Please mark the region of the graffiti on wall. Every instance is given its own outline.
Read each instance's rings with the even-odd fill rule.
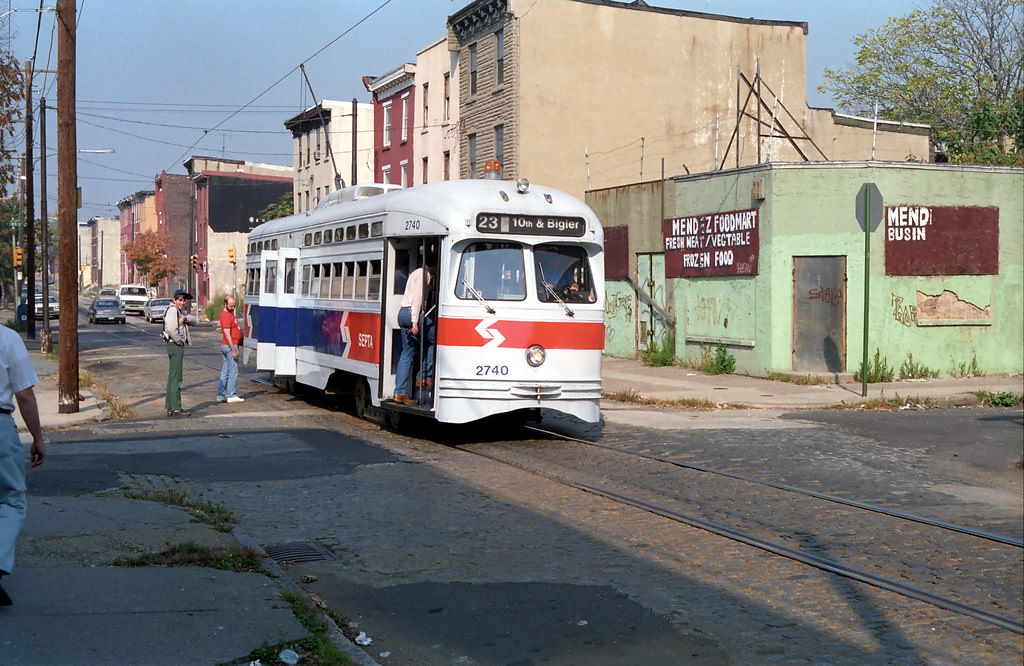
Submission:
[[[907,302],[905,298],[895,293],[891,293],[891,311],[893,319],[904,326],[909,327],[925,322],[957,322],[988,321],[991,316],[991,306],[981,308],[969,302],[960,299],[956,293],[948,290],[943,290],[939,295],[930,295],[917,290],[915,303]]]
[[[843,289],[834,287],[827,287],[825,288],[813,288],[808,291],[808,301],[814,301],[818,300],[833,307],[838,307],[843,304]]]
[[[892,292],[891,297],[892,314],[895,321],[906,327],[912,327],[916,322],[916,317],[917,309],[916,305],[910,304],[904,304],[904,298]]]
[[[703,322],[715,326],[728,327],[728,315],[731,310],[731,306],[728,302],[722,303],[720,299],[716,297],[702,297],[697,299],[693,309],[693,315],[696,321]]]
[[[606,304],[606,319],[624,319],[631,320],[633,315],[633,306],[634,298],[629,294],[608,294]]]

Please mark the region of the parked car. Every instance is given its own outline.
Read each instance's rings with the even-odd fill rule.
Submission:
[[[164,313],[169,305],[174,301],[170,298],[155,298],[149,300],[143,308],[143,314],[147,322],[163,321]]]
[[[42,294],[36,292],[34,302],[34,313],[36,319],[42,319],[44,318]],[[56,319],[59,315],[59,306],[57,298],[54,296],[49,296],[49,319]]]
[[[119,286],[118,295],[125,310],[130,313],[143,314],[143,310],[149,298],[149,293],[144,285],[134,284],[123,284]]]
[[[124,324],[126,321],[126,313],[119,299],[113,298],[96,298],[88,309],[88,322],[94,324],[103,321],[107,321]]]

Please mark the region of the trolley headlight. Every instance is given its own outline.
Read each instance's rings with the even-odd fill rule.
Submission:
[[[542,365],[546,358],[546,352],[542,346],[538,345],[533,345],[526,350],[526,360],[531,367],[538,367]]]

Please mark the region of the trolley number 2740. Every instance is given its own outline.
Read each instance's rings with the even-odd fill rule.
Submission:
[[[507,376],[509,373],[509,367],[506,365],[476,365],[476,376]]]

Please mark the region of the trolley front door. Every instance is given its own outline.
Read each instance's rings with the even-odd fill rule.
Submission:
[[[273,369],[276,376],[296,376],[296,348],[298,341],[298,330],[297,289],[299,248],[280,248],[279,253],[279,264],[277,278],[277,347]]]
[[[792,367],[793,371],[843,373],[846,365],[846,256],[841,256],[793,257],[793,306]]]
[[[398,324],[398,313],[401,308],[407,280],[411,272],[422,265],[425,248],[436,256],[442,246],[443,237],[398,237],[389,239],[385,247],[384,268],[384,281],[381,297],[380,365],[379,398],[388,399],[394,394],[398,361],[401,350],[401,329]],[[434,298],[427,298],[428,306],[436,309],[436,293]],[[433,281],[433,290],[437,289],[442,279],[440,275]],[[437,311],[425,313],[438,322]]]
[[[636,348],[638,352],[646,349],[652,344],[659,345],[664,343],[667,330],[667,323],[659,312],[658,307],[663,312],[667,311],[665,306],[666,290],[664,253],[637,253],[637,281],[640,292],[638,298],[637,344]]]
[[[257,344],[256,364],[257,370],[274,370],[277,340],[277,298],[279,263],[278,251],[262,250],[260,258],[259,309],[257,314],[259,322]]]

